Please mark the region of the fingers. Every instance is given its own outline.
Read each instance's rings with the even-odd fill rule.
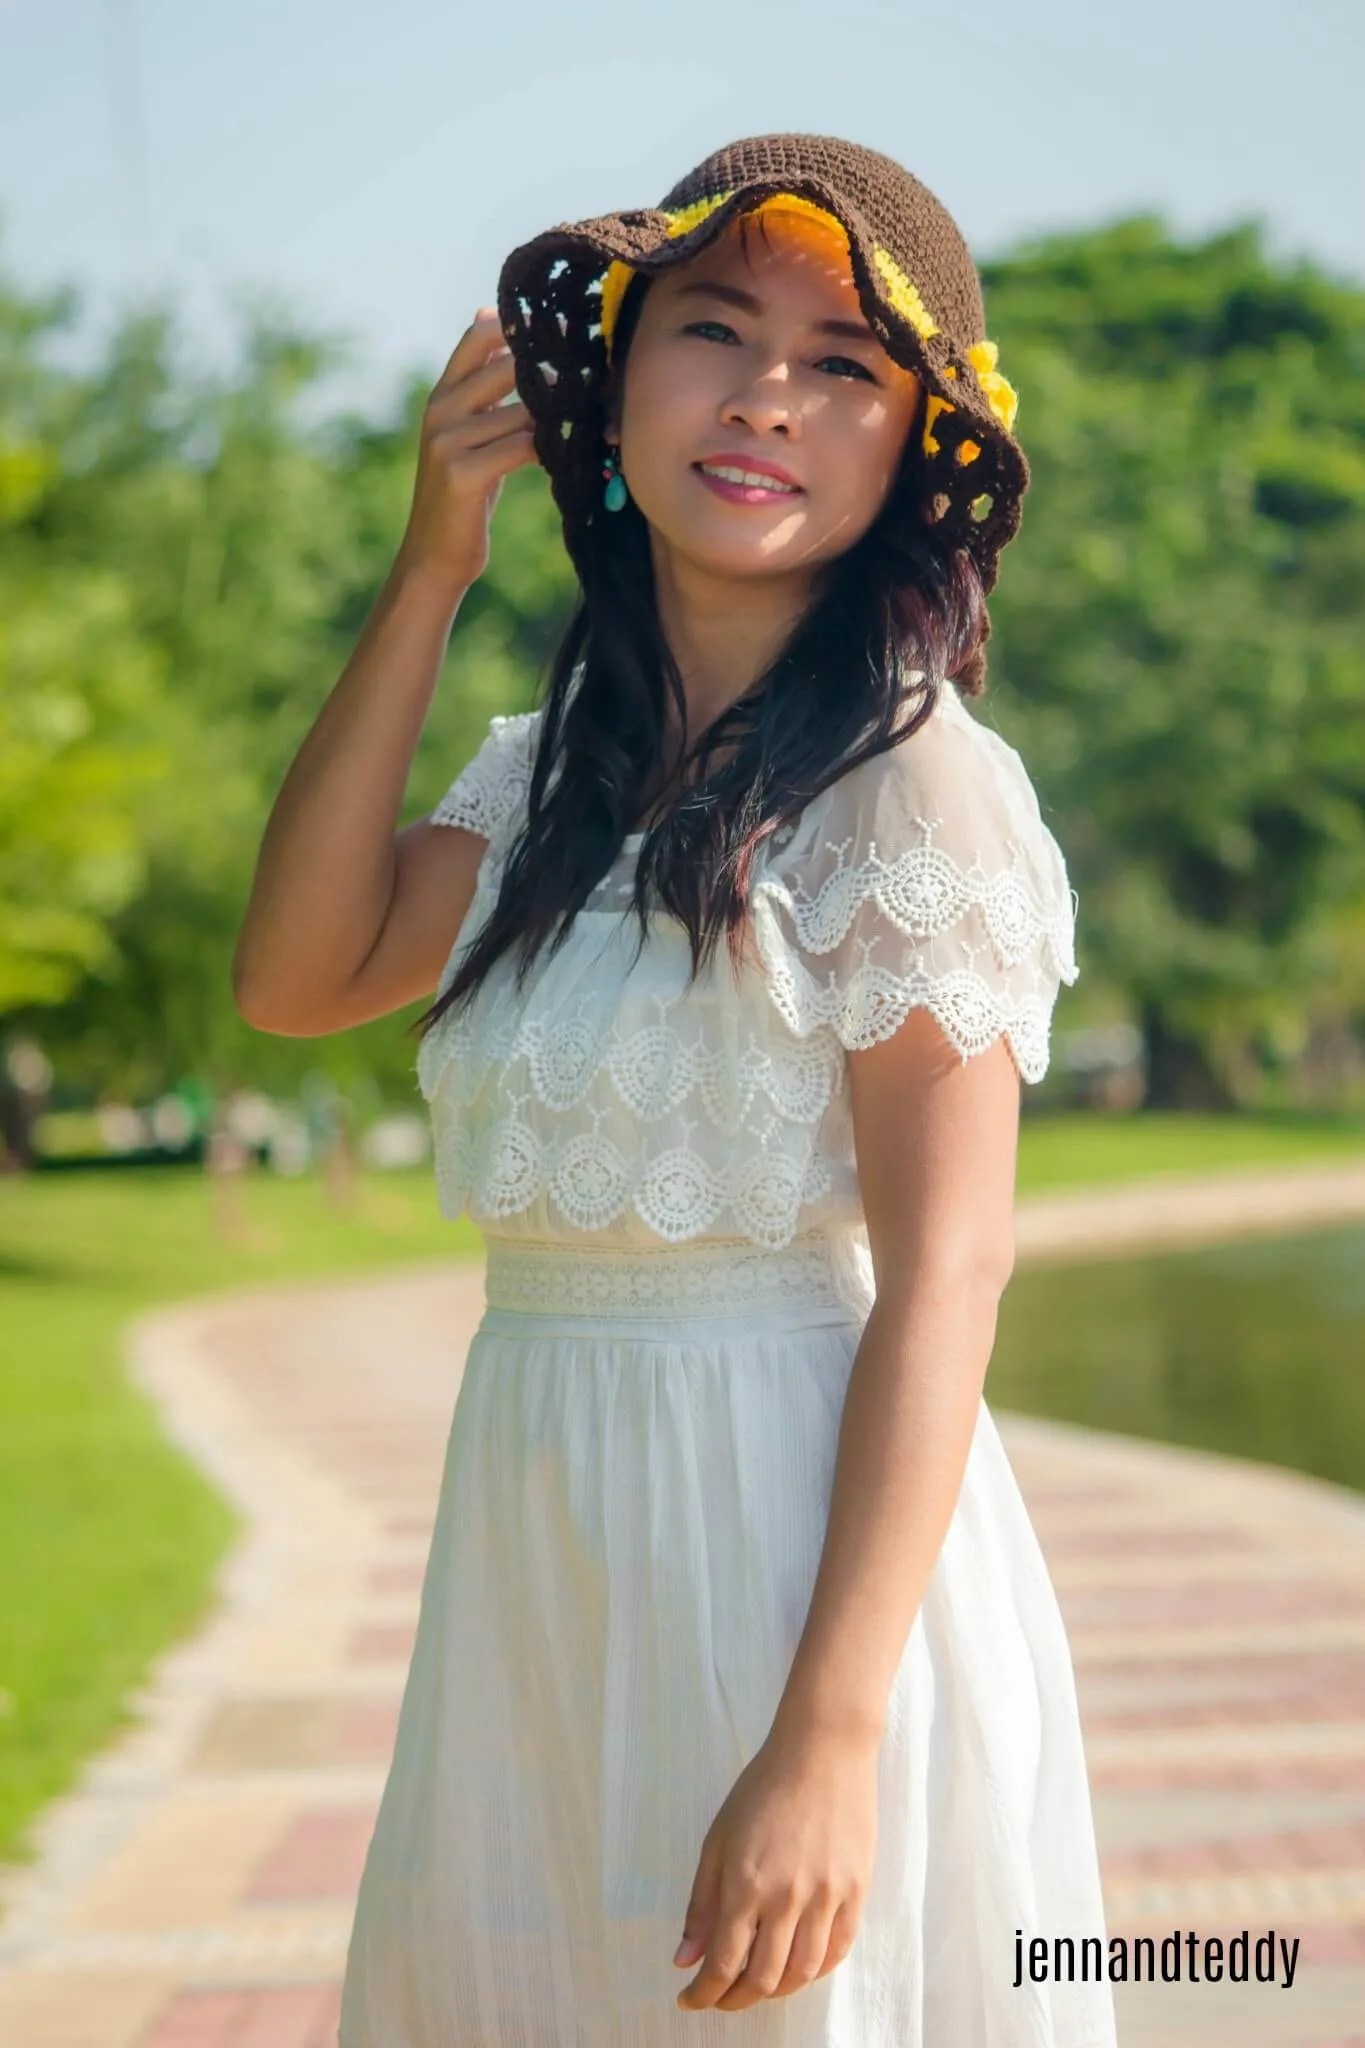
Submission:
[[[793,1906],[760,1920],[747,1960],[738,1976],[717,2001],[717,2009],[729,2012],[742,2010],[778,1994],[788,1974],[790,1957],[802,1923],[800,1914]]]
[[[800,1919],[792,1938],[783,1973],[772,1996],[783,1997],[803,1988],[834,1966],[829,1960],[832,1930],[840,1921],[840,1913],[832,1896],[814,1898]]]
[[[409,564],[434,566],[452,589],[466,590],[483,573],[489,557],[491,517],[507,474],[537,461],[529,409],[513,394],[515,382],[513,363],[495,311],[485,307],[459,341],[429,397],[422,419],[413,502],[400,550]]]
[[[803,1914],[794,1907],[772,1909],[755,1924],[752,1914],[740,1911],[719,1926],[701,1968],[677,2001],[691,2009],[710,2007],[727,2012],[743,2011],[767,1999],[789,1996],[835,1969],[852,1949],[859,1917],[856,1901],[836,1906],[831,1896],[816,1896]]]
[[[699,1971],[678,1995],[677,2004],[686,2009],[701,2009],[719,2005],[725,1995],[742,1975],[756,1931],[756,1920],[723,1909]]]
[[[507,347],[498,316],[493,308],[481,308],[456,345],[433,389],[433,394],[447,390],[459,382],[471,371],[486,361],[497,349]]]
[[[479,448],[464,450],[459,459],[459,470],[462,477],[476,490],[486,490],[495,482],[515,469],[537,460],[533,433],[528,429],[501,436]]]
[[[439,384],[432,392],[426,409],[432,418],[445,418],[489,407],[512,392],[515,387],[515,366],[510,352],[504,344],[502,349],[452,382]]]
[[[532,420],[524,403],[520,400],[471,415],[457,414],[446,423],[432,421],[429,437],[433,445],[449,452],[477,449],[515,432],[529,429]]]
[[[515,366],[494,314],[485,309],[460,341],[427,403],[423,436],[443,461],[462,458],[467,452],[514,440],[516,450],[531,427],[531,417],[525,403],[512,395],[515,389]]]
[[[858,1929],[861,1909],[856,1902],[846,1900],[834,1914],[828,1937],[825,1954],[817,1972],[820,1977],[827,1975],[845,1959],[853,1948]]]

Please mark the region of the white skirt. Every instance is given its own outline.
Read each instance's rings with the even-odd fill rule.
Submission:
[[[1072,1936],[1105,1939],[1096,1845],[1069,1647],[1046,1565],[993,1420],[983,1401],[955,1514],[897,1670],[879,1752],[876,1862],[853,1949],[834,1971],[795,1993],[736,2013],[679,2011],[676,1994],[697,1972],[672,1965],[705,1830],[771,1726],[806,1618],[824,1539],[844,1396],[866,1309],[832,1240],[815,1236],[777,1252],[718,1239],[638,1251],[489,1238],[486,1312],[471,1343],[455,1411],[396,1746],[360,1888],[344,1987],[338,2048],[1115,2048],[1115,2021],[1107,1983],[1016,1983],[1016,1938]]]

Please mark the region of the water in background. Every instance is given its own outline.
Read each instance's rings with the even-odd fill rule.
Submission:
[[[1253,1458],[1294,1468],[1365,1492],[1365,1229],[1355,1226],[1276,1239],[1249,1239],[1220,1247],[1016,1271],[1004,1300],[985,1394],[992,1409],[1019,1411]]]

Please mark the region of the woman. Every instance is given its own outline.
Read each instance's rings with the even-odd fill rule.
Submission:
[[[1057,986],[1076,977],[1067,874],[1018,755],[965,707],[985,682],[986,602],[1028,478],[969,253],[938,200],[885,156],[826,138],[776,135],[718,151],[653,208],[554,230],[517,250],[430,397],[409,524],[384,593],[274,806],[237,955],[238,1004],[264,1030],[339,1030],[436,990],[419,1056],[444,1208],[484,1227],[488,1301],[461,1382],[397,1744],[361,1887],[344,1991],[341,2048],[631,2048],[704,2041],[785,2048],[1107,2048],[1114,2040],[1095,1845],[1070,1657],[1049,1576],[981,1390],[1013,1253],[1011,1225],[1020,1082],[1042,1077]],[[537,458],[549,473],[582,592],[537,711],[500,719],[432,816],[394,836],[405,781],[455,611],[488,560],[488,522],[503,476]],[[1015,1982],[1019,1937],[1072,1938],[1088,1981]]]

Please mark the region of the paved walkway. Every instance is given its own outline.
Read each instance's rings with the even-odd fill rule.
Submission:
[[[0,1940],[0,2040],[17,2048],[331,2048],[352,1901],[393,1738],[448,1424],[467,1340],[482,1308],[481,1270],[443,1265],[345,1285],[239,1294],[155,1314],[133,1332],[132,1364],[178,1438],[246,1512],[250,1532],[229,1566],[215,1620],[161,1663],[133,1731],[99,1759],[43,1829],[39,1865],[9,1883]],[[1052,1568],[1075,1657],[1103,1854],[1109,1933],[1161,1937],[1179,1929],[1299,1940],[1294,1986],[1163,1983],[1119,1992],[1123,2048],[1365,2048],[1365,1499],[1270,1469],[1001,1414],[997,1418]],[[1365,1166],[1306,1175],[1227,1176],[1215,1190],[1170,1182],[1160,1203],[1130,1192],[1020,1204],[1022,1258],[1145,1240],[1185,1242],[1215,1213],[1236,1230],[1365,1214]]]

